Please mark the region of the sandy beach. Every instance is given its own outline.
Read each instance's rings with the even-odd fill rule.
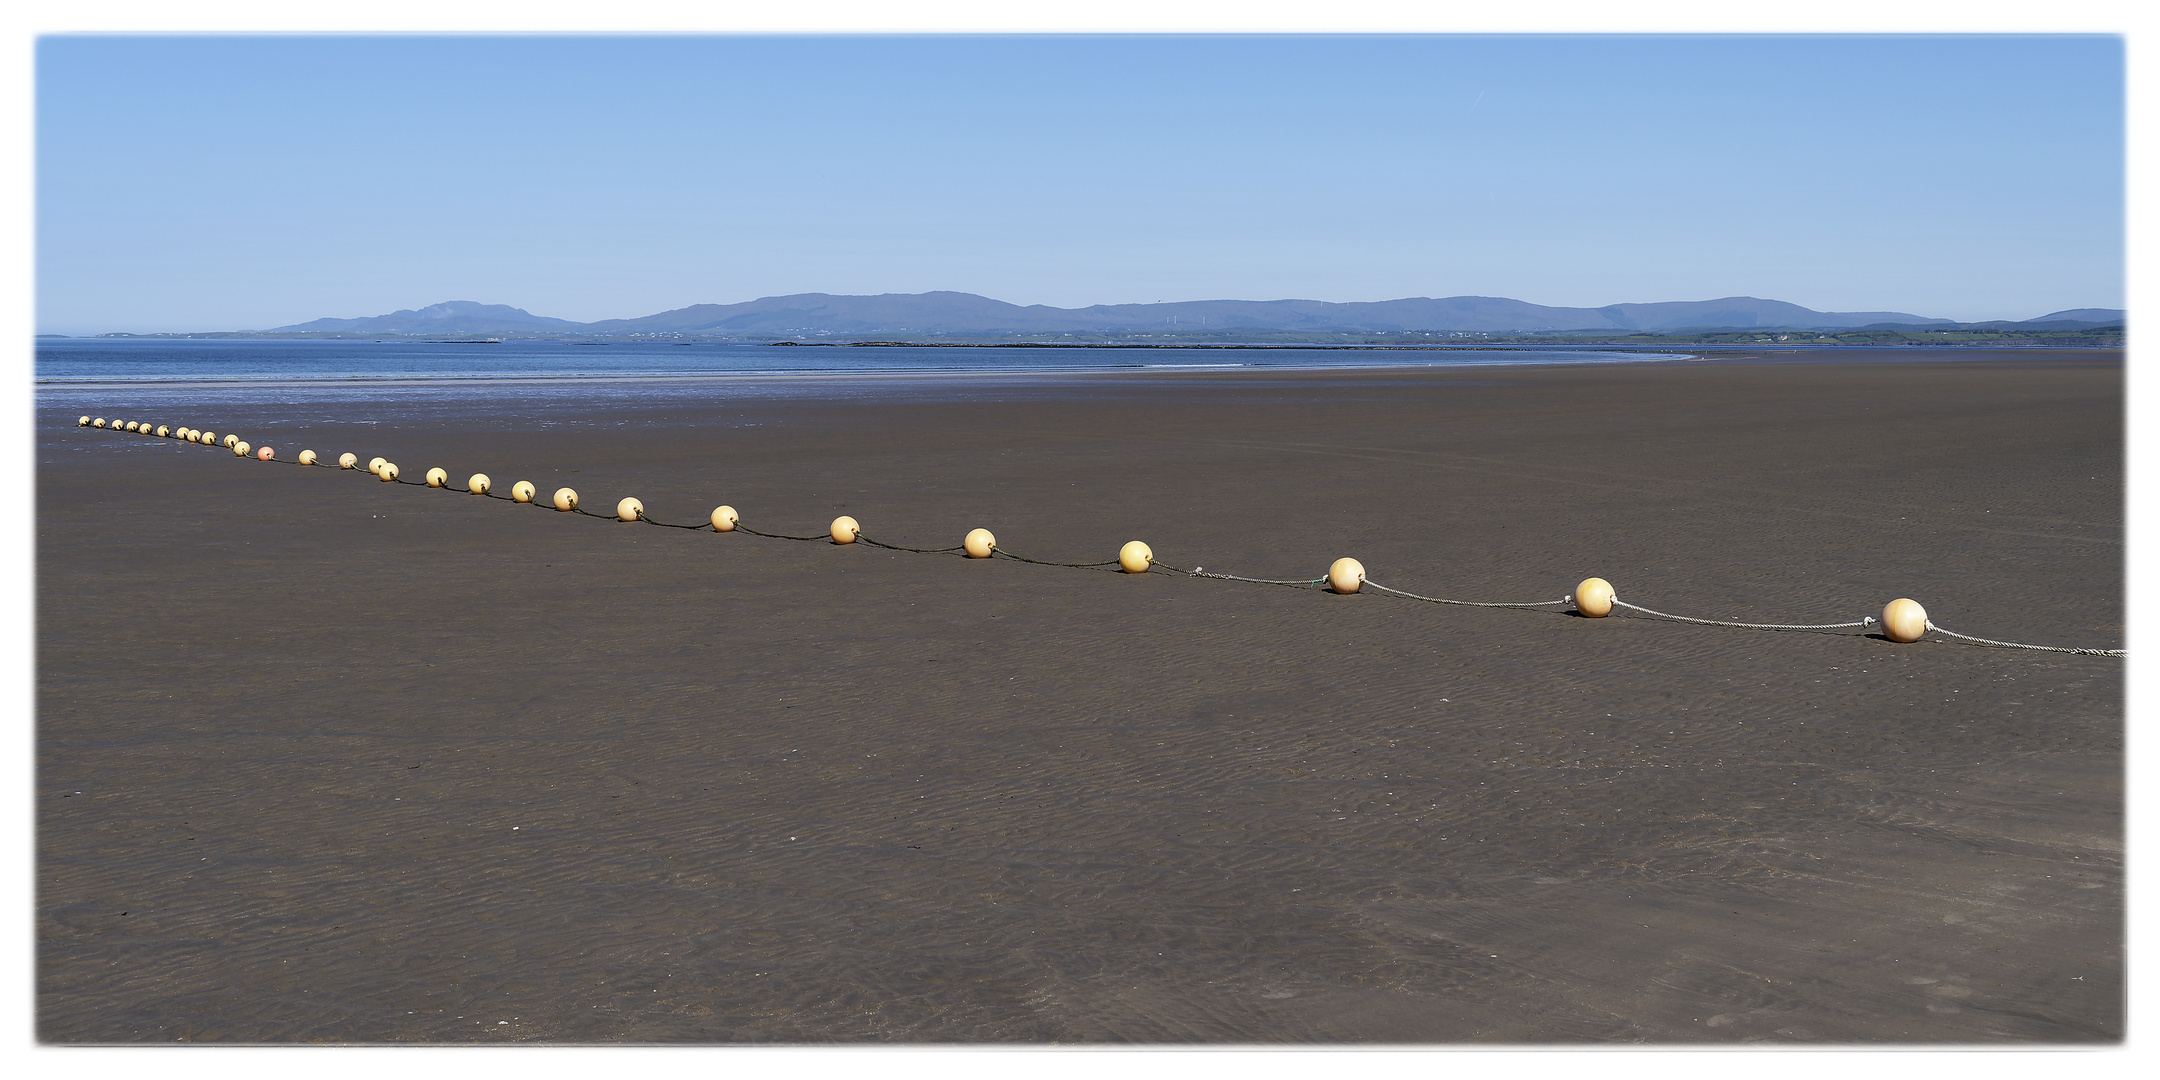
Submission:
[[[1959,633],[2065,647],[2124,647],[2122,354],[2036,351],[1528,368],[822,380],[811,394],[738,378],[652,396],[569,387],[543,401],[480,384],[413,404],[376,387],[210,412],[153,408],[154,395],[41,393],[38,407],[37,1035],[53,1042],[813,1043],[2108,1043],[2123,1038],[2123,659],[1886,640],[1865,631],[1767,632],[1545,611],[1439,606],[1383,595],[1047,566],[627,524],[74,426],[80,412],[237,432],[260,446],[389,457],[403,468],[576,488],[593,511],[635,495],[655,520],[695,524],[724,502],[763,532],[819,534],[841,513],[888,545],[946,548],[983,526],[1011,553],[1063,563],[1107,560],[1139,538],[1167,565],[1275,579],[1314,579],[1344,555],[1393,588],[1470,601],[1550,601],[1595,574],[1636,605],[1708,619],[1808,623],[1854,621],[1905,595]]]

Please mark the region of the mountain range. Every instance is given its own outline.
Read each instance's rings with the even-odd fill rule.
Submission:
[[[2118,309],[2076,308],[2017,322],[1964,323],[1897,312],[1822,312],[1781,301],[1741,296],[1702,301],[1617,304],[1594,308],[1551,307],[1505,298],[1466,296],[1344,303],[1303,300],[1216,300],[1065,308],[1015,305],[966,292],[937,292],[856,296],[816,293],[769,297],[736,304],[700,304],[637,318],[580,323],[537,315],[507,305],[454,301],[364,318],[325,318],[272,329],[269,333],[364,335],[436,335],[765,338],[808,335],[933,335],[999,334],[1285,331],[1346,334],[1401,333],[1693,332],[1734,329],[1842,330],[1869,327],[2011,327],[2076,330],[2123,324],[2125,313]]]

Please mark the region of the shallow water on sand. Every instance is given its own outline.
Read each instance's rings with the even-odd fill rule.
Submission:
[[[1420,604],[1387,596],[1050,567],[617,523],[73,425],[85,390],[41,388],[38,436],[38,1030],[51,1041],[718,1042],[2103,1042],[2122,1038],[2122,660],[1957,646]],[[1754,621],[1834,621],[1913,594],[1946,626],[2010,640],[2122,645],[2121,363],[2113,358],[1957,364],[1645,365],[1440,372],[1097,375],[1058,381],[853,379],[877,392],[730,397],[619,392],[504,405],[488,390],[301,392],[299,413],[266,397],[137,418],[228,428],[260,441],[577,487],[597,508],[634,493],[662,521],[696,521],[721,500],[767,531],[810,534],[841,513],[888,543],[940,547],[980,524],[1020,555],[1083,562],[1144,537],[1165,561],[1272,578],[1310,577],[1347,553],[1388,585],[1473,600],[1544,600],[1592,572],[1660,611]],[[1884,416],[1914,452],[1884,454]]]

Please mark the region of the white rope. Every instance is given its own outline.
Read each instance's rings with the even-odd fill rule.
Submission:
[[[1440,598],[1421,595],[1391,588],[1372,581],[1368,578],[1361,584],[1389,593],[1411,599],[1443,604],[1495,608],[1529,608],[1568,603],[1570,598],[1564,597],[1558,600],[1514,603],[1496,602],[1472,602]]]
[[[1869,626],[1876,621],[1873,617],[1866,617],[1858,621],[1827,624],[1764,624],[1702,619],[1673,615],[1645,608],[1622,601],[1615,596],[1612,601],[1615,605],[1659,617],[1697,624],[1743,628],[1777,630],[1820,630]]]
[[[2125,650],[2114,650],[2054,647],[2006,642],[1964,635],[1948,630],[1928,621],[1926,625],[1929,630],[1934,631],[1969,642],[1989,646],[2086,655],[2121,657],[2126,655]]]

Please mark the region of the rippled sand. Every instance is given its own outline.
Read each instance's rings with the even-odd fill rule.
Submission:
[[[1962,633],[2071,646],[2122,647],[2122,371],[2117,353],[1979,362],[1752,365],[844,383],[827,396],[610,397],[576,412],[475,389],[464,410],[396,413],[373,392],[196,417],[48,394],[38,411],[38,1030],[60,1042],[1955,1042],[2120,1040],[2123,1031],[2122,660],[1510,610],[650,528],[72,426],[82,410],[239,431],[259,444],[391,457],[413,478],[430,466],[577,489],[595,510],[635,494],[657,520],[694,523],[725,501],[761,530],[811,534],[844,512],[885,543],[940,548],[978,525],[1030,558],[1095,561],[1140,538],[1166,563],[1272,578],[1316,577],[1343,554],[1392,587],[1471,600],[1550,600],[1595,573],[1636,604],[1707,618],[1816,622],[1854,620],[1905,594]]]

